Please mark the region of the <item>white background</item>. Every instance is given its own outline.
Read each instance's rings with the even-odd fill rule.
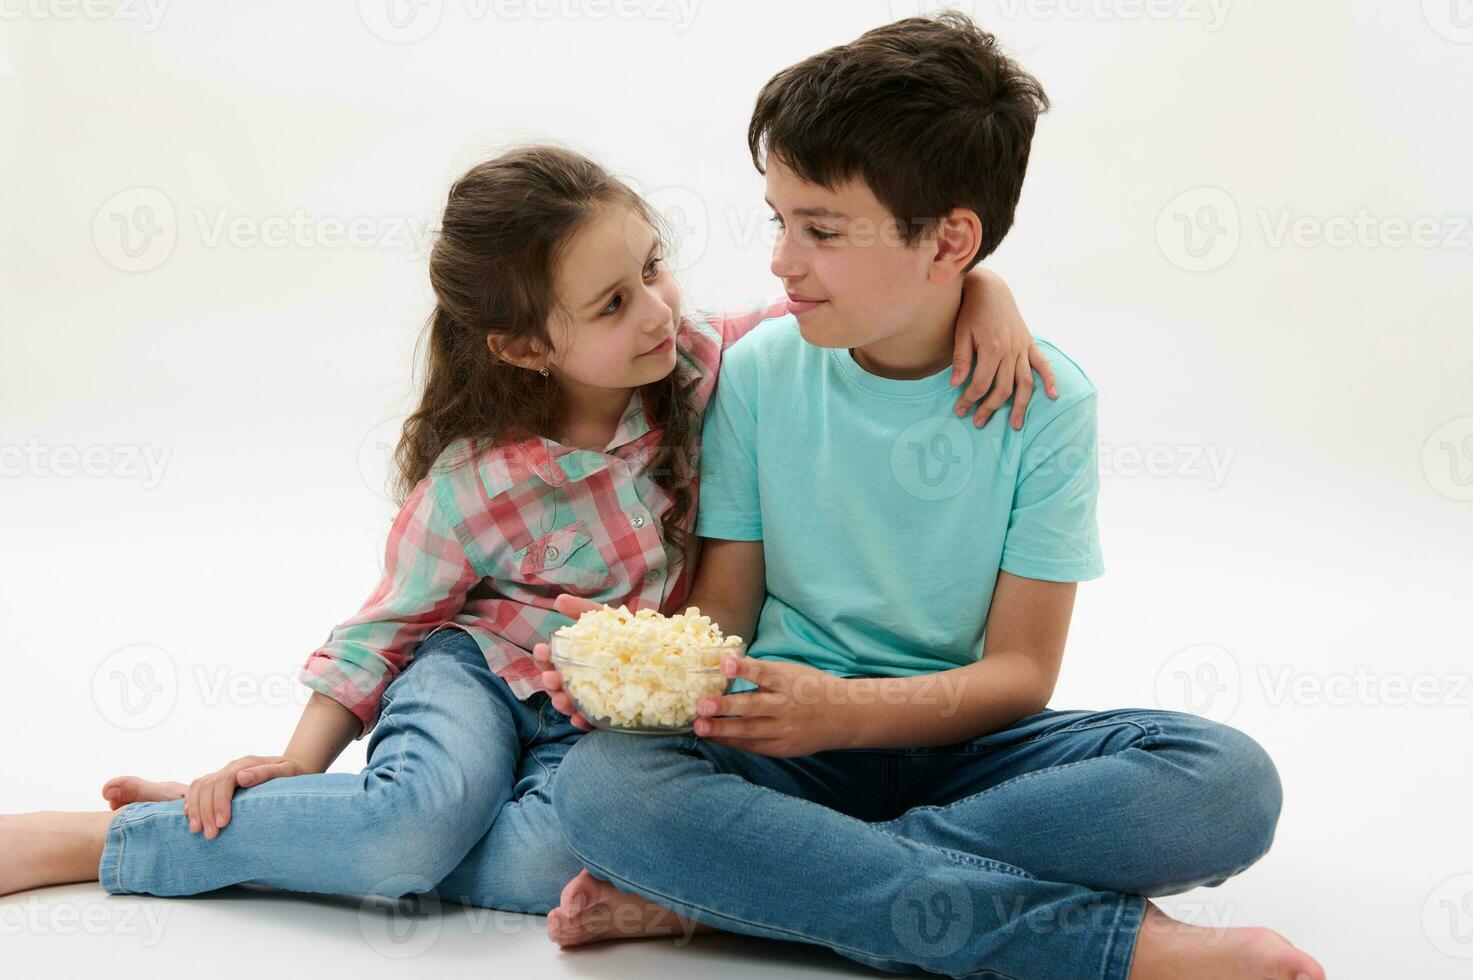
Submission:
[[[307,693],[292,681],[302,660],[374,587],[392,508],[382,491],[396,423],[412,405],[411,354],[429,304],[423,242],[454,175],[516,140],[555,139],[591,154],[650,194],[684,229],[681,278],[690,304],[714,305],[774,294],[760,181],[745,152],[745,126],[755,93],[775,70],[919,7],[916,2],[485,2],[428,0],[393,23],[381,1],[130,4],[0,0],[0,650],[4,657],[0,811],[100,808],[99,786],[119,772],[188,780],[243,754],[281,751]],[[1043,83],[1055,106],[1041,121],[1016,228],[991,263],[1011,284],[1032,330],[1074,356],[1101,390],[1103,579],[1082,587],[1055,707],[1159,706],[1200,711],[1250,732],[1275,756],[1287,794],[1273,851],[1238,879],[1162,902],[1181,917],[1209,925],[1269,924],[1321,958],[1332,977],[1457,977],[1473,966],[1471,557],[1473,553],[1473,204],[1473,9],[1466,0],[1271,3],[1266,0],[980,0],[969,8]],[[447,916],[410,964],[383,958],[356,905],[236,890],[188,901],[117,897],[81,884],[0,901],[7,962],[27,973],[121,968],[133,975],[257,975],[261,956],[311,957],[324,976],[403,968],[480,976],[488,964],[572,974],[863,972],[826,952],[717,936],[680,951],[649,942],[559,958],[535,919]],[[146,683],[153,668],[154,699],[123,703],[119,676]],[[335,768],[362,765],[362,741]]]

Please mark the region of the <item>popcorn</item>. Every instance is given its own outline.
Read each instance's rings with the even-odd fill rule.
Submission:
[[[629,731],[685,731],[692,725],[700,697],[724,694],[730,681],[719,670],[722,657],[728,654],[744,655],[743,639],[727,635],[695,606],[669,618],[649,608],[631,614],[625,607],[613,608],[606,605],[586,612],[574,623],[553,633],[553,654],[567,690],[580,712],[598,727]]]

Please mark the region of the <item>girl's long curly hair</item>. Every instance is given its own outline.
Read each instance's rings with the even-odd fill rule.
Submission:
[[[495,334],[499,349],[519,340],[545,352],[553,348],[548,327],[564,310],[552,288],[562,246],[604,205],[628,206],[650,223],[668,255],[669,238],[658,215],[635,191],[581,154],[553,145],[522,146],[472,168],[452,185],[428,267],[436,305],[427,325],[428,347],[418,408],[406,419],[396,450],[395,499],[401,504],[451,443],[467,437],[473,457],[486,445],[495,446],[537,435],[552,438],[562,404],[557,378],[513,365],[491,354],[487,337]],[[699,379],[680,361],[668,376],[641,387],[650,426],[662,431],[651,477],[673,500],[662,521],[664,537],[682,561],[691,538],[683,525],[694,504],[694,475],[690,463],[700,428],[691,395]]]

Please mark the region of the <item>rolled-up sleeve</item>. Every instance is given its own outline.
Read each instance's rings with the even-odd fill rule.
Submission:
[[[378,720],[381,698],[389,683],[407,666],[417,644],[438,626],[454,617],[462,609],[467,592],[480,580],[460,545],[451,513],[439,497],[433,477],[427,476],[413,489],[393,521],[386,544],[383,575],[376,589],[355,615],[336,626],[322,646],[310,655],[299,672],[298,681],[346,706],[364,725],[355,740],[365,737]]]

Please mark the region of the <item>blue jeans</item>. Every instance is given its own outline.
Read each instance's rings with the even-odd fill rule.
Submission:
[[[951,976],[1125,980],[1148,897],[1219,883],[1250,866],[1270,848],[1281,805],[1281,783],[1266,751],[1241,731],[1181,712],[1129,709],[1099,712],[1046,710],[989,735],[940,748],[834,750],[785,760],[724,747],[692,735],[649,737],[596,730],[577,743],[561,767],[554,806],[571,849],[592,874],[721,930],[821,945],[869,966],[897,973],[920,969]]]
[[[99,882],[108,892],[179,896],[249,882],[302,892],[389,896],[435,891],[440,898],[486,907],[543,914],[557,905],[562,887],[582,869],[565,845],[551,805],[552,777],[571,745],[583,734],[539,692],[523,702],[491,671],[473,639],[459,629],[443,629],[420,643],[410,664],[386,689],[377,726],[368,736],[367,767],[357,774],[328,773],[281,778],[234,792],[230,822],[213,842],[189,831],[182,801],[134,803],[120,809],[109,826],[99,868]]]

